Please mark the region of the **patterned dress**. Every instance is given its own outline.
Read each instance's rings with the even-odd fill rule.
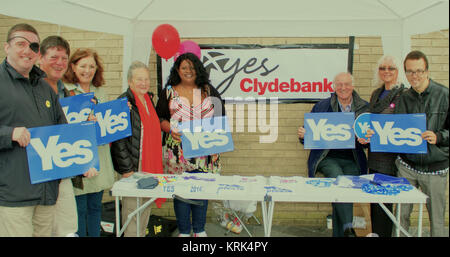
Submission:
[[[180,174],[186,171],[198,170],[202,172],[213,173],[219,173],[221,169],[219,154],[192,158],[188,159],[184,159],[181,143],[173,139],[171,134],[165,134],[163,152],[163,164],[165,173],[174,174]],[[195,106],[190,106],[183,102],[177,92],[172,87],[168,86],[166,89],[166,93],[169,101],[170,119],[171,128],[177,128],[179,122],[183,121],[206,118],[212,117],[214,113],[214,106],[209,97],[206,98],[200,103]]]

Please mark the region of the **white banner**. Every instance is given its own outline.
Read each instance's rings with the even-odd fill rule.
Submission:
[[[333,91],[332,80],[337,73],[347,71],[349,50],[336,48],[332,49],[292,48],[287,49],[275,48],[247,48],[243,49],[201,49],[202,61],[206,69],[210,74],[211,83],[219,92],[224,99],[244,99],[248,97],[261,98],[279,97],[279,99],[300,100],[314,100],[328,98]],[[173,58],[167,61],[161,59],[162,86],[164,87],[173,64]]]

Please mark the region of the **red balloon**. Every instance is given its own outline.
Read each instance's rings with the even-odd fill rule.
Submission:
[[[152,43],[153,47],[158,55],[163,58],[167,60],[173,56],[178,52],[180,44],[180,38],[178,32],[174,27],[169,24],[162,24],[157,27],[153,32],[152,37]]]

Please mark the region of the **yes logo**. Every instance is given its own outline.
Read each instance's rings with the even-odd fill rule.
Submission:
[[[58,142],[60,135],[55,136],[50,136],[45,147],[40,138],[34,138],[30,140],[30,144],[35,150],[41,159],[42,165],[42,170],[44,171],[53,169],[53,163],[60,168],[64,168],[70,166],[74,163],[79,164],[85,164],[92,160],[93,156],[93,152],[88,148],[92,146],[92,143],[87,140],[81,140],[77,141],[72,144],[62,142],[58,144]]]
[[[99,170],[98,156],[94,122],[82,122],[82,123],[58,125],[33,128],[29,129],[31,136],[30,144],[26,147],[30,176],[32,184],[68,177],[79,175],[85,173],[89,168],[94,167]]]
[[[192,133],[189,129],[185,129],[182,131],[184,136],[191,142],[191,146],[192,150],[198,150],[200,147],[205,148],[210,148],[216,146],[221,146],[226,145],[229,141],[225,130],[221,129],[217,129],[212,132],[206,131],[202,131],[202,127],[198,126],[200,127],[195,127]]]
[[[305,128],[306,132],[305,134],[304,149],[350,149],[355,147],[354,136],[352,132],[352,127],[354,120],[354,113],[336,112],[327,112],[323,113],[305,113]]]
[[[102,145],[127,137],[131,136],[130,115],[129,108],[127,104],[127,98],[122,98],[116,100],[97,105],[95,108],[94,113],[97,119],[97,124],[96,129],[97,133],[97,141],[98,145]]]
[[[73,96],[60,99],[60,103],[64,113],[69,124],[70,123],[76,123],[80,122],[87,121],[89,115],[94,107],[94,103],[91,101],[94,96],[94,92],[89,93],[81,94]]]
[[[210,155],[218,153],[232,151],[234,150],[234,146],[228,124],[227,116],[220,116],[218,117],[208,118],[197,120],[188,121],[180,123],[178,128],[181,130],[182,134],[181,138],[183,147],[183,156],[186,158],[190,158]]]
[[[370,114],[368,119],[370,126],[374,133],[370,141],[370,148],[372,152],[383,152],[406,153],[427,153],[427,145],[426,141],[422,140],[421,135],[426,129],[426,118],[425,114]],[[355,127],[361,123],[360,116],[355,120]]]

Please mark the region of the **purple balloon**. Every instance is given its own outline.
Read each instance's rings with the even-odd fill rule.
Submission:
[[[195,54],[201,61],[201,50],[198,44],[193,41],[189,40],[187,40],[180,43],[179,50],[175,55],[174,57],[174,61],[181,55],[188,52]]]

